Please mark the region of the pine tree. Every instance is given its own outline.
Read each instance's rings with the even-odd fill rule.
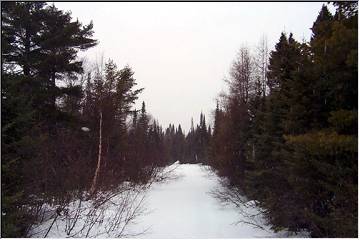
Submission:
[[[4,167],[3,176],[9,180],[14,176],[17,180],[17,188],[13,187],[11,182],[4,181],[3,189],[6,196],[3,195],[5,200],[4,209],[10,210],[5,217],[2,217],[2,236],[25,236],[33,220],[27,209],[20,207],[25,205],[32,206],[33,202],[28,195],[43,192],[49,194],[55,194],[66,189],[66,181],[62,181],[66,167],[67,161],[63,161],[65,152],[56,151],[60,148],[68,150],[68,146],[57,144],[70,136],[69,131],[77,124],[73,117],[79,117],[78,112],[81,88],[73,84],[74,75],[82,72],[81,61],[73,65],[79,48],[85,50],[97,43],[92,38],[91,26],[82,28],[80,23],[71,22],[70,13],[64,13],[60,11],[51,11],[46,3],[34,2],[11,2],[2,4],[2,77],[3,81],[2,98],[7,100],[3,104],[6,117],[3,122],[2,132],[4,136],[15,136],[4,140],[3,157],[2,166]],[[67,78],[70,84],[61,88],[48,89],[54,81]],[[58,125],[65,122],[70,123],[65,129],[63,125],[60,135],[55,138],[49,138],[49,132],[55,133]],[[62,20],[64,24],[71,25],[71,31],[53,23],[53,19]],[[48,65],[54,58],[59,58],[54,66]],[[61,100],[62,106],[54,104],[57,97]],[[51,99],[53,108],[50,112],[48,107]],[[62,37],[59,42],[49,40],[58,38]],[[51,31],[51,27],[57,27],[57,32]],[[50,68],[57,70],[49,74]],[[16,152],[10,150],[16,147]],[[29,188],[30,183],[35,187]],[[72,134],[73,138],[78,134]],[[13,211],[9,209],[17,209]]]

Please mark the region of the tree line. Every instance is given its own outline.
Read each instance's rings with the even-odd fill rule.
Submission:
[[[210,165],[221,175],[229,178],[231,186],[236,186],[238,190],[250,200],[255,200],[256,204],[263,209],[266,218],[276,231],[286,229],[293,232],[306,230],[314,237],[357,237],[358,190],[357,133],[358,47],[357,2],[335,2],[336,11],[333,15],[324,4],[311,29],[312,35],[309,42],[297,42],[291,34],[282,33],[273,51],[269,53],[265,40],[261,41],[256,51],[246,47],[241,48],[231,67],[230,77],[227,81],[229,88],[228,92],[219,96],[215,114],[213,136],[210,142]]]
[[[334,3],[337,11],[333,16],[324,4],[312,28],[311,42],[297,42],[291,34],[282,33],[274,51],[269,52],[265,37],[254,50],[245,46],[241,48],[231,67],[227,93],[220,94],[214,113],[213,128],[207,125],[204,113],[200,114],[199,124],[195,127],[192,119],[190,129],[186,135],[181,125],[170,124],[165,130],[147,111],[145,101],[140,109],[135,109],[134,105],[144,88],[138,88],[131,66],[118,67],[111,59],[85,70],[83,61],[78,58],[78,52],[96,46],[98,42],[93,37],[93,24],[84,25],[72,19],[71,15],[43,2],[2,2],[2,86],[1,90],[2,110],[2,220],[1,235],[5,237],[24,237],[36,220],[39,207],[45,203],[68,202],[80,192],[86,191],[89,198],[100,190],[112,189],[124,182],[139,184],[149,181],[158,169],[174,162],[208,164],[220,175],[228,178],[231,186],[236,186],[242,194],[262,208],[268,221],[276,231],[284,229],[296,232],[306,229],[314,237],[357,237],[357,19],[357,2]]]
[[[208,164],[208,157],[209,147],[211,136],[211,129],[210,125],[206,125],[206,121],[204,113],[200,113],[200,122],[194,128],[194,122],[191,118],[191,125],[190,129],[186,135],[182,129],[180,123],[177,128],[171,123],[165,132],[165,144],[168,155],[167,157],[170,163],[177,161],[181,163],[195,163]]]

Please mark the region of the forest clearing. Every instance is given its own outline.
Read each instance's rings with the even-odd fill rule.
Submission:
[[[222,3],[176,2],[124,2],[31,2],[1,1],[1,59],[1,237],[30,237],[173,238],[352,237],[358,237],[358,2],[229,2]]]

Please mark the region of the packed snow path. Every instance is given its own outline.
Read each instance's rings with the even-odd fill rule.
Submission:
[[[44,218],[38,225],[34,225],[30,232],[29,236],[36,237],[50,237],[54,238],[77,237],[114,237],[163,238],[242,238],[265,237],[305,237],[309,234],[289,235],[286,231],[276,234],[265,225],[261,215],[256,207],[246,207],[241,203],[238,208],[232,205],[222,203],[212,194],[217,190],[224,190],[218,178],[208,167],[197,164],[174,164],[165,168],[161,176],[171,176],[166,181],[156,182],[147,190],[138,187],[128,188],[128,182],[121,185],[113,192],[103,192],[98,194],[98,198],[90,200],[74,200],[64,207],[64,214],[56,215],[58,205],[43,204]],[[245,218],[239,209],[251,214],[256,214],[256,219]],[[238,223],[241,221],[254,223],[261,228],[256,228],[250,224]]]
[[[264,237],[280,237],[268,229],[270,228],[265,226],[266,231],[247,224],[236,224],[242,217],[234,206],[225,206],[210,194],[215,188],[220,187],[217,176],[203,166],[198,164],[174,164],[178,167],[173,171],[179,178],[162,183],[157,183],[152,186],[147,195],[146,207],[149,213],[136,219],[137,224],[130,226],[130,232],[139,232],[148,229],[145,233],[138,236],[138,238],[241,238]]]

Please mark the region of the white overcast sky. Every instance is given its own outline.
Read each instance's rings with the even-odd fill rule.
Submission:
[[[147,110],[165,127],[170,123],[181,124],[184,130],[188,131],[192,116],[196,125],[198,121],[201,110],[206,116],[207,123],[211,122],[212,112],[215,107],[215,98],[222,89],[226,89],[223,79],[227,76],[231,63],[240,47],[245,44],[251,47],[255,46],[263,35],[267,36],[269,46],[272,50],[282,31],[287,33],[292,32],[298,41],[309,40],[311,33],[310,29],[318,14],[323,3],[319,2],[271,3],[228,2],[204,3],[187,2],[159,3],[148,3],[140,2],[136,3],[108,2],[101,3],[69,2],[55,2],[55,6],[63,10],[70,10],[74,19],[78,18],[81,23],[86,24],[93,20],[94,26],[94,37],[99,41],[99,45],[83,53],[90,61],[94,61],[104,55],[105,59],[112,58],[120,69],[128,63],[135,72],[135,76],[139,87],[145,88],[136,105],[140,108],[142,100],[146,101]],[[328,8],[333,9],[332,4]]]

